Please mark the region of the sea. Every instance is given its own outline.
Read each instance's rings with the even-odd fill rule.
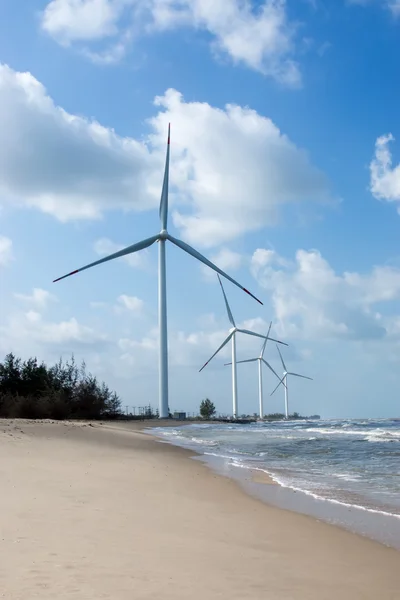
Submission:
[[[288,509],[298,511],[341,526],[400,549],[400,419],[320,420],[259,422],[242,425],[222,423],[208,424],[191,424],[169,428],[156,428],[152,431],[163,440],[195,451],[204,462],[221,473],[238,479],[251,493],[268,502]],[[257,478],[248,476],[259,471],[266,473],[278,485],[264,485],[256,483]]]

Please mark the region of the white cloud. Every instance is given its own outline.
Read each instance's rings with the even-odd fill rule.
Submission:
[[[213,320],[205,324],[205,328],[197,331],[187,332],[180,330],[169,330],[169,362],[172,367],[194,367],[198,370],[221,344],[228,335],[230,324],[225,316],[217,323]],[[121,352],[120,360],[128,364],[158,370],[159,330],[155,326],[144,336],[140,339],[126,337],[119,339],[118,346]],[[237,334],[241,337],[238,346],[240,355],[247,358],[258,355],[262,342],[259,338],[242,334]],[[267,332],[269,325],[262,318],[259,317],[243,321],[238,326],[263,334]],[[213,360],[212,366],[220,368],[222,362],[231,358],[231,344],[228,343]]]
[[[85,359],[90,369],[94,368],[99,373],[99,359],[105,366],[104,355],[112,356],[113,346],[111,337],[96,326],[92,327],[82,322],[85,317],[61,317],[60,314],[51,319],[46,312],[50,302],[55,302],[57,298],[45,290],[35,287],[30,294],[13,293],[17,301],[9,311],[2,315],[2,321],[0,325],[0,357],[11,351],[25,359],[31,356],[36,356],[41,360],[52,362],[58,359],[62,356],[67,357],[74,354],[78,361]],[[62,308],[59,304],[55,309]]]
[[[118,31],[118,22],[122,14],[125,4],[134,4],[132,2],[121,0],[51,0],[46,6],[42,16],[42,27],[60,43],[67,45],[74,41],[81,40],[94,40],[115,35]]]
[[[63,321],[55,322],[45,320],[39,312],[30,310],[25,313],[15,313],[10,316],[5,326],[1,327],[2,339],[2,346],[6,352],[16,348],[19,351],[24,350],[25,353],[27,347],[34,349],[38,347],[64,351],[68,348],[77,348],[81,346],[91,347],[107,344],[107,337],[103,334],[98,332],[87,326],[80,324],[75,317]]]
[[[15,298],[24,302],[35,308],[41,310],[45,309],[50,301],[55,301],[56,297],[49,292],[40,288],[34,288],[31,295],[26,295],[18,293],[14,294]]]
[[[384,266],[376,266],[367,274],[347,272],[338,275],[317,250],[298,250],[294,261],[287,261],[274,252],[260,249],[253,254],[252,265],[253,275],[263,287],[270,291],[279,334],[287,338],[299,337],[323,341],[330,338],[341,338],[367,340],[381,339],[386,336],[393,327],[393,317],[381,315],[378,311],[378,305],[400,299],[400,269]]]
[[[29,73],[16,72],[4,65],[0,65],[0,142],[5,150],[0,157],[0,196],[12,202],[35,207],[61,221],[99,218],[104,210],[111,207],[126,209],[147,209],[157,205],[163,160],[155,154],[150,162],[148,148],[144,144],[128,138],[121,138],[111,129],[103,127],[97,123],[68,113],[55,105],[42,85]]]
[[[231,272],[237,270],[244,264],[246,260],[244,256],[236,252],[229,249],[230,248],[223,247],[219,252],[211,256],[210,260],[221,269],[225,271]],[[205,265],[201,265],[201,269],[205,278],[216,281],[216,276],[215,272]]]
[[[12,240],[5,236],[0,235],[0,266],[5,266],[9,264],[13,259],[12,246]]]
[[[290,263],[285,259],[277,254],[274,250],[270,249],[262,249],[258,248],[253,254],[251,259],[251,263],[252,267],[257,269],[268,266],[273,264],[283,266],[288,266]]]
[[[372,193],[377,199],[381,199],[393,202],[400,202],[400,163],[392,168],[392,156],[389,147],[389,143],[395,140],[391,133],[378,138],[375,145],[375,155],[370,165],[370,188]],[[397,208],[400,212],[400,207]]]
[[[143,300],[135,296],[130,296],[123,294],[118,297],[117,302],[118,302],[117,309],[121,309],[121,307],[138,315],[142,312],[144,305]]]
[[[184,27],[207,32],[211,37],[211,46],[214,52],[225,54],[235,63],[240,63],[289,85],[299,85],[301,78],[299,68],[293,59],[295,26],[288,19],[285,0],[265,0],[260,4],[251,0],[149,0],[145,3],[140,0],[50,0],[42,14],[42,28],[58,42],[63,45],[69,45],[74,42],[89,42],[105,40],[110,44],[101,52],[94,52],[87,45],[80,48],[86,55],[97,61],[108,63],[116,62],[122,58],[133,37]]]
[[[95,241],[94,247],[94,251],[100,256],[104,256],[109,255],[118,251],[122,249],[132,243],[132,240],[125,245],[118,244],[112,241],[107,238],[101,238]],[[139,268],[144,268],[147,263],[148,252],[145,248],[145,250],[122,257],[120,258],[132,267]]]
[[[236,0],[229,2],[225,0],[187,0],[183,2],[159,0],[154,3],[153,14],[155,27],[172,29],[181,24],[208,31],[213,37],[213,49],[228,54],[235,63],[242,63],[251,68],[261,72],[289,85],[299,85],[301,78],[297,64],[287,56],[294,50],[292,40],[295,28],[288,22],[285,0],[267,0],[257,7],[255,2]]]
[[[212,262],[213,262],[223,270],[238,270],[243,263],[243,257],[241,254],[231,250],[227,248],[222,248],[217,254],[211,257]]]
[[[251,109],[229,104],[224,110],[215,108],[206,103],[192,102],[187,104],[180,93],[175,90],[168,90],[165,95],[156,99],[156,103],[165,109],[150,121],[159,141],[169,121],[173,122],[173,181],[178,189],[178,200],[187,204],[187,210],[177,208],[173,215],[175,225],[183,230],[183,235],[191,242],[208,247],[226,242],[245,232],[253,231],[276,222],[280,206],[288,203],[315,202],[326,202],[331,200],[326,179],[322,173],[312,166],[305,152],[297,148],[278,128],[272,121]]]
[[[400,0],[388,0],[388,1],[387,5],[391,12],[394,17],[399,17],[400,15]]]
[[[18,73],[3,64],[0,68],[0,144],[8,150],[0,154],[0,199],[34,207],[62,221],[100,218],[106,210],[146,210],[158,206],[163,169],[167,123],[172,121],[171,180],[171,203],[175,225],[181,229],[185,238],[204,247],[224,243],[244,233],[274,224],[279,214],[279,207],[285,203],[304,202],[325,202],[331,199],[326,179],[310,162],[304,151],[298,149],[271,120],[251,109],[229,104],[223,109],[213,107],[207,103],[185,102],[181,94],[171,89],[155,100],[160,112],[148,122],[151,133],[144,143],[118,136],[114,131],[89,120],[68,113],[55,105],[41,84],[30,73]],[[153,221],[157,230],[157,217]]]

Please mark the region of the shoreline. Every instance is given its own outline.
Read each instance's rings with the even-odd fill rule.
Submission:
[[[88,423],[43,423],[23,421],[0,421],[0,471],[2,479],[0,509],[7,518],[2,525],[1,537],[0,588],[5,596],[19,600],[38,597],[42,600],[80,598],[88,600],[129,600],[133,597],[196,600],[227,598],[231,600],[336,600],[395,599],[400,585],[398,551],[303,515],[270,506],[249,495],[231,478],[218,476],[196,457],[195,452],[165,442],[144,431],[148,426]]]
[[[253,466],[239,465],[235,463],[233,458],[206,452],[202,453],[182,441],[177,442],[172,438],[163,436],[162,432],[156,431],[165,427],[161,425],[154,428],[149,428],[148,433],[163,442],[178,447],[186,449],[195,454],[194,458],[206,464],[210,469],[219,474],[235,480],[242,488],[247,493],[268,505],[297,514],[302,514],[379,543],[383,545],[400,551],[400,519],[399,515],[339,501],[331,498],[324,498],[306,490],[287,486],[281,483],[276,475],[267,468],[257,468]],[[191,425],[187,424],[181,425],[175,424],[176,428]],[[171,423],[166,427],[174,427]]]

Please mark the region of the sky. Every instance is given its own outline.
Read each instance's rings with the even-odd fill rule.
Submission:
[[[398,118],[400,30],[400,0],[137,0],[2,0],[0,7],[0,356],[12,351],[23,358],[34,355],[49,363],[73,355],[120,394],[124,408],[158,404],[157,247],[114,261],[53,284],[55,278],[160,231],[158,211],[164,167],[168,122],[171,126],[169,232],[195,247],[264,302],[261,306],[229,282],[223,284],[237,324],[264,334],[272,320],[271,335],[290,345],[281,351],[290,370],[312,377],[313,381],[292,378],[289,391],[290,410],[327,417],[388,417],[399,416],[400,358],[400,122]],[[195,412],[203,398],[210,397],[220,414],[233,410],[228,347],[199,374],[199,370],[227,335],[230,326],[216,275],[171,244],[167,248],[170,409]],[[239,413],[254,413],[258,408],[257,365],[238,365]],[[270,397],[277,380],[265,371],[265,412],[283,412],[283,388]],[[258,356],[262,340],[245,335],[237,339],[238,360]],[[268,342],[265,357],[276,370],[283,371],[275,345]]]

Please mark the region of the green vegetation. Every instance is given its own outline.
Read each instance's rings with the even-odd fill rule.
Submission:
[[[315,419],[319,419],[320,417],[319,415],[303,416],[296,412],[292,413],[294,414],[289,415],[288,419],[291,420],[302,420]],[[280,420],[285,419],[285,415],[282,413],[271,413],[273,414],[268,414],[264,416],[264,419],[273,421],[274,420]]]
[[[39,363],[36,357],[23,361],[10,352],[0,364],[0,418],[65,419],[108,419],[145,420],[159,418],[158,410],[153,411],[152,406],[138,407],[138,412],[122,412],[120,397],[103,382],[99,382],[95,376],[87,372],[85,362],[78,367],[73,357],[64,363],[62,359],[54,365],[49,367],[43,362]],[[216,408],[211,399],[207,398],[200,403],[200,417],[205,420],[213,420],[221,422],[232,422],[232,416],[216,416]],[[265,415],[264,420],[272,421],[285,419],[281,412]],[[257,414],[252,415],[243,415],[235,422],[252,422],[257,420]],[[319,415],[304,417],[296,412],[289,416],[289,419],[318,419]],[[199,419],[198,415],[187,416],[188,421]]]
[[[86,371],[86,367],[84,362],[78,368],[73,357],[65,363],[61,360],[53,366],[49,367],[33,358],[23,361],[10,352],[0,364],[0,417],[11,418],[37,418],[66,419],[113,419],[119,417],[121,413],[121,403],[117,394],[109,389],[105,383],[99,383],[96,377]]]
[[[202,418],[208,420],[212,419],[215,415],[216,413],[216,409],[214,403],[209,399],[207,398],[201,402],[200,407],[200,414]]]

